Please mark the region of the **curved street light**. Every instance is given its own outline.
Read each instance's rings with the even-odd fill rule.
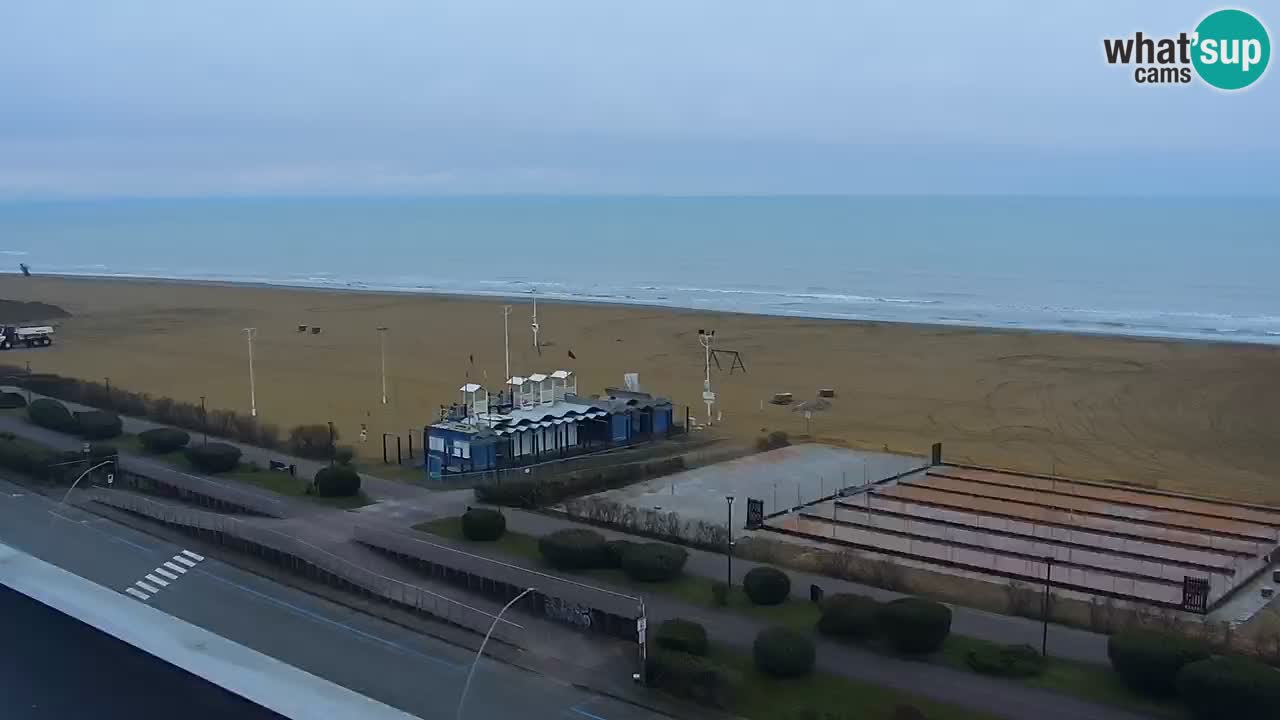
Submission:
[[[535,588],[530,587],[522,591],[504,606],[495,617],[482,642],[475,658],[469,670],[458,704],[456,715],[457,720],[462,720],[464,706],[468,690],[479,661],[483,654],[484,649],[491,635],[504,613],[518,601],[528,593],[535,591]]]
[[[118,459],[114,456],[87,469],[75,480],[62,499],[61,504],[65,504],[71,493],[82,479],[90,474],[92,471],[109,464],[115,464]]]

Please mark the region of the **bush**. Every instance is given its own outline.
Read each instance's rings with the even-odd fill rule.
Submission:
[[[228,444],[217,442],[187,447],[184,454],[193,467],[207,473],[216,473],[232,471],[238,467],[241,455],[240,449]]]
[[[340,446],[335,449],[334,454],[334,460],[338,463],[344,465],[349,465],[354,460],[355,452],[353,448],[349,446]]]
[[[0,409],[5,409],[22,408],[28,406],[25,397],[21,394],[5,392],[0,392]]]
[[[57,454],[50,450],[27,443],[21,440],[9,439],[0,441],[0,466],[10,470],[28,475],[37,480],[46,480],[50,478],[54,471],[50,466],[57,460]]]
[[[777,605],[783,603],[790,595],[790,579],[785,573],[773,567],[761,566],[750,570],[745,576],[743,582],[743,590],[750,600],[757,605]]]
[[[171,428],[158,428],[144,431],[138,434],[139,442],[146,451],[155,454],[167,454],[178,450],[186,446],[190,440],[190,436],[187,432]]]
[[[348,497],[357,495],[360,491],[361,485],[361,480],[358,472],[349,466],[341,465],[336,465],[329,467],[325,467],[316,472],[314,479],[314,486],[317,494],[323,497]],[[505,529],[505,519],[502,527]]]
[[[785,447],[790,445],[789,435],[784,431],[772,431],[766,436],[761,436],[755,441],[756,449],[761,452]]]
[[[522,478],[475,486],[474,495],[477,501],[488,504],[522,508],[533,508],[539,506],[539,485],[531,479]]]
[[[890,717],[890,720],[928,720],[923,712],[914,706],[908,705],[896,705]]]
[[[78,423],[64,405],[58,401],[45,398],[33,400],[28,407],[28,415],[32,423],[45,428],[66,433],[76,433],[79,429]]]
[[[1195,717],[1202,720],[1217,718],[1257,718],[1274,717],[1280,705],[1280,672],[1256,661],[1241,658],[1227,657],[1201,660],[1187,664],[1178,674],[1176,688],[1179,695],[1191,709]]]
[[[122,422],[119,416],[112,413],[97,410],[76,413],[75,416],[80,434],[87,439],[109,439],[117,437],[122,433]]]
[[[500,512],[492,509],[482,508],[469,508],[461,517],[461,529],[463,536],[470,540],[477,541],[494,541],[501,537],[506,529],[506,523],[505,516]]]
[[[89,459],[95,462],[118,456],[118,449],[115,445],[107,443],[91,443],[89,446]]]
[[[851,594],[836,594],[824,600],[821,607],[822,612],[816,628],[825,635],[841,638],[862,639],[872,635],[877,625],[877,614],[881,604],[870,597]]]
[[[724,607],[728,605],[728,600],[729,588],[728,584],[722,581],[716,581],[712,586],[712,601],[714,606],[720,607]]]
[[[664,621],[658,625],[654,637],[654,642],[658,647],[663,649],[682,652],[698,656],[705,656],[709,648],[706,630],[701,624],[688,620],[676,618]]]
[[[970,651],[966,655],[966,661],[970,668],[980,673],[994,676],[1022,678],[1038,676],[1043,673],[1046,663],[1045,659],[1038,650],[1028,645],[1011,645],[1003,646],[987,645]]]
[[[545,560],[553,567],[564,570],[589,569],[603,567],[607,561],[607,552],[604,538],[598,533],[590,530],[574,528],[556,531],[539,538],[539,549]]]
[[[290,430],[288,444],[289,451],[293,454],[301,457],[313,459],[329,459],[334,450],[333,442],[335,444],[339,436],[335,428],[330,436],[330,426],[326,424],[297,425]]]
[[[660,543],[641,543],[630,548],[622,556],[622,569],[631,579],[646,582],[657,582],[670,580],[680,575],[688,557],[688,551],[681,547]]]
[[[703,704],[719,708],[728,708],[732,702],[734,688],[740,681],[735,673],[704,658],[686,653],[660,649],[649,654],[646,661],[646,682],[651,687],[660,688],[674,695],[690,699]]]
[[[811,639],[791,629],[784,627],[772,627],[761,631],[757,636],[753,644],[753,657],[756,667],[767,674],[781,678],[797,677],[807,674],[812,670],[815,660],[815,647]]]
[[[1136,691],[1157,697],[1173,695],[1177,689],[1177,677],[1180,670],[1188,664],[1206,659],[1210,656],[1209,650],[1203,643],[1171,633],[1141,628],[1131,628],[1112,635],[1108,640],[1108,653],[1112,666],[1126,684]]]
[[[628,540],[611,540],[606,542],[606,567],[613,568],[622,568],[623,558],[630,550],[639,544]]]
[[[489,504],[529,508],[558,503],[570,498],[625,486],[649,477],[656,477],[684,470],[685,464],[682,456],[648,462],[642,465],[632,464],[597,470],[584,470],[539,480],[531,477],[504,479],[495,483],[477,486],[474,491],[477,501]]]
[[[952,614],[950,608],[940,603],[916,598],[901,598],[882,605],[877,615],[877,622],[892,646],[900,652],[915,654],[926,654],[939,650],[950,632]]]

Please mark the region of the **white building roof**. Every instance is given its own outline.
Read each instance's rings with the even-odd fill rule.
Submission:
[[[465,392],[475,392],[483,388],[481,385],[474,383],[469,383],[460,387],[458,391]]]
[[[544,374],[540,373],[534,373],[527,378],[528,381],[533,382],[540,382],[544,381],[548,377]]]
[[[561,379],[565,379],[569,377],[572,373],[572,371],[562,370],[557,370],[551,373],[551,377]]]

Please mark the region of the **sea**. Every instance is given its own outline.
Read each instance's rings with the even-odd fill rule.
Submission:
[[[326,288],[499,296],[537,295],[544,299],[652,305],[773,315],[1079,332],[1280,344],[1280,203],[1274,198],[900,197],[782,197],[503,197],[130,200],[0,203],[0,272],[16,272],[23,262],[35,273],[253,283]],[[14,278],[0,274],[0,295]]]

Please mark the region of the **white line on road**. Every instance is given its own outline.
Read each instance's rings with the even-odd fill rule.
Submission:
[[[155,568],[155,572],[171,580],[176,580],[178,576],[162,568],[159,567]]]
[[[174,563],[166,561],[164,564],[165,567],[180,574],[184,574],[188,571],[184,568]]]
[[[150,596],[145,593],[140,591],[133,587],[127,587],[124,591],[144,601],[148,600]]]
[[[145,577],[146,580],[163,588],[168,585],[167,581],[161,579],[153,574],[147,574]]]
[[[189,550],[184,549],[181,553],[198,562],[205,560],[204,556],[200,555]]]
[[[160,591],[156,588],[151,586],[142,581],[138,581],[134,584],[138,587],[152,594],[156,594]]]
[[[188,567],[195,567],[196,563],[180,555],[175,555],[173,559],[178,562],[182,563]]]

